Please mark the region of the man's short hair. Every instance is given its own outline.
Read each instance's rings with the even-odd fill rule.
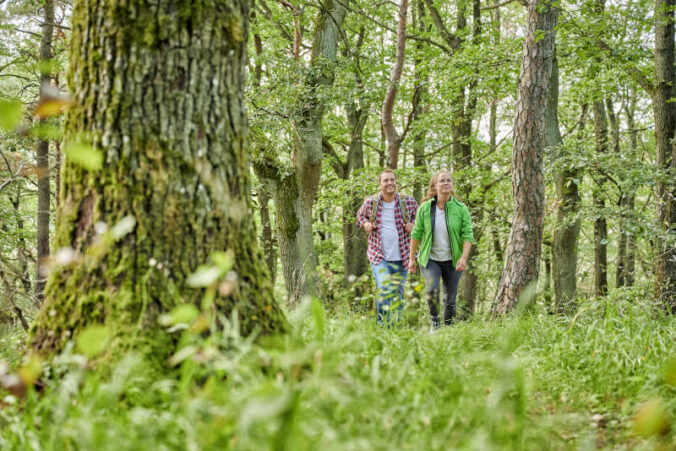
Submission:
[[[386,168],[388,169],[385,169],[379,174],[378,179],[378,184],[380,184],[382,176],[383,175],[387,173],[392,173],[394,176],[396,181],[396,175],[392,169]]]

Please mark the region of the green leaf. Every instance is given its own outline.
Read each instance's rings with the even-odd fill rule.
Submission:
[[[325,335],[326,327],[326,313],[321,303],[317,298],[313,298],[311,302],[310,310],[312,321],[316,336],[317,340],[323,340]]]
[[[215,265],[219,268],[222,274],[224,274],[231,270],[234,265],[234,253],[231,249],[226,252],[215,252],[211,254],[211,259]]]
[[[62,135],[61,129],[58,125],[47,123],[40,123],[31,128],[30,132],[31,136],[43,140],[59,140]]]
[[[102,326],[91,326],[84,330],[77,338],[77,350],[88,358],[91,358],[103,352],[107,348],[111,334],[109,328],[101,325]]]
[[[216,266],[210,265],[203,265],[198,267],[196,271],[188,277],[187,284],[192,287],[207,287],[217,282],[221,275],[222,274],[221,269]]]
[[[79,142],[71,143],[65,146],[64,151],[68,159],[69,159],[74,163],[83,167],[89,170],[98,170],[102,168],[103,158],[102,152],[85,143]]]
[[[173,326],[179,324],[190,324],[200,313],[196,306],[192,304],[181,304],[174,308],[167,314],[160,316],[159,321],[162,326]]]
[[[22,105],[20,102],[4,100],[0,100],[0,128],[1,128],[7,131],[12,131],[18,126],[22,118]]]

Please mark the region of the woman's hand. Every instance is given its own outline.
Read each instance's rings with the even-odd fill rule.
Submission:
[[[467,264],[467,259],[466,257],[462,257],[457,261],[456,270],[457,271],[462,271],[466,268]]]
[[[412,222],[408,222],[410,223],[404,224],[404,229],[406,232],[410,234],[412,231],[414,227],[414,223]]]
[[[415,273],[417,268],[417,262],[413,259],[411,259],[410,261],[409,259],[408,270],[411,273]]]
[[[374,226],[371,222],[368,221],[363,224],[364,230],[365,230],[367,234],[369,234],[373,231],[375,227]]]

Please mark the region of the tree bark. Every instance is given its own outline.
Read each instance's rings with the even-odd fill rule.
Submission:
[[[551,258],[552,274],[555,296],[556,311],[560,313],[571,312],[574,308],[574,303],[576,295],[577,245],[580,228],[580,221],[576,217],[571,221],[571,214],[576,216],[579,208],[580,200],[577,181],[580,177],[579,170],[573,166],[561,167],[555,175],[556,188],[557,194],[556,223],[552,238],[552,254]],[[557,160],[563,158],[566,152],[560,132],[558,117],[559,76],[557,60],[555,59],[552,66],[550,99],[547,112],[547,146],[555,148],[555,153]],[[581,124],[583,124],[587,106],[583,106]]]
[[[343,212],[343,233],[345,280],[346,287],[350,285],[352,277],[359,277],[367,272],[369,267],[366,255],[368,245],[367,236],[356,224],[355,214],[361,206],[362,198],[353,191],[348,194],[350,200]],[[368,108],[358,108],[352,103],[346,107],[349,124],[351,128],[351,137],[348,151],[346,168],[343,179],[348,180],[356,171],[364,167],[363,144],[363,133],[368,117]]]
[[[528,5],[527,30],[523,50],[523,55],[517,93],[512,156],[512,178],[513,218],[505,264],[492,310],[494,314],[506,314],[516,305],[525,289],[533,290],[538,278],[544,219],[544,178],[543,153],[546,142],[545,135],[545,115],[548,105],[558,9],[541,0],[529,0]]]
[[[657,223],[662,235],[656,247],[657,253],[655,260],[656,299],[670,314],[676,314],[676,231],[676,170],[676,147],[674,141],[676,137],[676,104],[672,101],[676,94],[676,75],[674,69],[675,60],[674,43],[674,10],[676,0],[655,0],[655,89],[653,97],[653,107],[655,119],[656,149],[658,170],[665,172],[658,180],[656,188],[657,212]]]
[[[392,70],[386,94],[383,101],[381,122],[387,145],[386,152],[386,164],[388,168],[396,169],[398,164],[398,159],[400,147],[404,137],[403,133],[400,135],[397,131],[392,118],[394,105],[403,68],[405,55],[406,39],[406,29],[408,5],[408,0],[400,0],[398,12],[398,20],[395,61]]]
[[[627,233],[626,257],[624,263],[624,281],[626,286],[633,286],[635,278],[636,242],[635,231],[636,227],[634,225]],[[638,142],[638,133],[634,119],[636,103],[636,96],[634,92],[625,108],[627,119],[627,126],[629,130],[629,153],[631,157],[637,158]],[[630,187],[625,199],[626,203],[624,207],[627,217],[633,218],[633,213],[635,206],[635,199],[636,189],[633,183]]]
[[[69,84],[75,100],[67,118],[65,140],[68,144],[88,136],[92,148],[102,150],[105,162],[99,170],[83,168],[67,157],[62,171],[63,197],[57,221],[56,247],[73,249],[73,262],[53,269],[45,290],[45,300],[29,339],[33,349],[43,353],[61,349],[67,340],[91,324],[105,324],[114,335],[108,353],[130,347],[142,348],[162,361],[173,348],[171,335],[158,325],[158,317],[181,303],[201,303],[205,290],[190,287],[187,278],[216,251],[231,250],[237,277],[228,294],[216,294],[212,307],[228,317],[237,311],[241,333],[281,331],[286,327],[284,318],[273,297],[272,287],[261,252],[257,249],[251,209],[246,115],[242,98],[249,14],[247,0],[213,0],[197,3],[173,0],[121,2],[114,0],[84,0],[77,3],[73,15]],[[113,231],[102,235],[101,223],[118,226]]]
[[[37,258],[35,292],[35,301],[37,308],[42,304],[44,295],[44,287],[46,279],[46,260],[50,253],[49,238],[50,208],[51,200],[49,158],[49,140],[38,140],[36,170],[38,178],[37,242]],[[45,89],[51,84],[52,76],[49,63],[53,57],[52,47],[54,16],[54,0],[45,0],[40,51],[40,60],[43,64],[40,77],[41,88],[39,100],[44,101]],[[41,123],[45,123],[47,119],[42,119]]]
[[[596,296],[602,296],[606,295],[608,290],[607,273],[607,244],[608,240],[607,229],[607,221],[605,215],[605,202],[603,190],[605,177],[597,171],[595,175],[596,181],[596,185],[593,191],[593,203],[596,216],[594,224],[594,290]],[[608,152],[608,129],[605,108],[602,100],[598,100],[593,103],[595,134],[595,151],[597,155],[597,161],[602,160],[602,156]]]
[[[279,248],[285,275],[289,302],[292,306],[297,304],[304,296],[316,294],[317,287],[316,272],[317,261],[312,226],[312,209],[317,196],[321,172],[322,150],[322,120],[327,105],[320,90],[332,87],[335,73],[337,45],[346,11],[345,5],[341,2],[331,0],[324,3],[316,21],[309,72],[305,82],[305,92],[300,98],[292,120],[295,133],[293,141],[294,161],[294,170],[291,181],[287,177],[279,181],[276,195]]]

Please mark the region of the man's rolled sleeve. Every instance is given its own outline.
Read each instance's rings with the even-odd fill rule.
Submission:
[[[357,214],[357,222],[356,222],[359,227],[363,228],[364,224],[370,217],[371,212],[370,211],[370,204],[368,196],[364,201],[362,205]]]

